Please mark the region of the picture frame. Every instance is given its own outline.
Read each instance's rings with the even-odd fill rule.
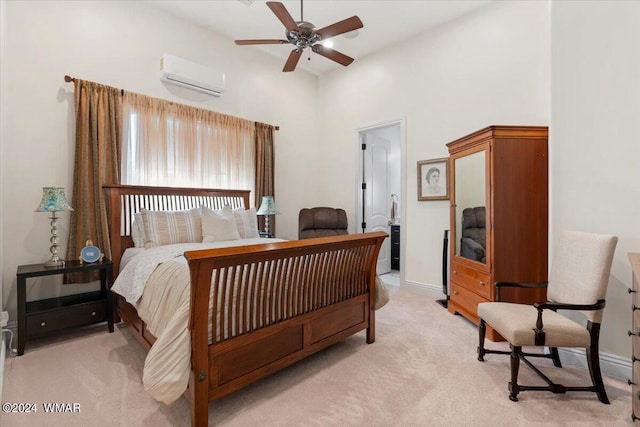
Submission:
[[[418,201],[449,200],[449,158],[437,158],[439,159],[423,160],[417,162]]]

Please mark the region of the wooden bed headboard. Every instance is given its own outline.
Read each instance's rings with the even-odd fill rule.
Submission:
[[[103,185],[107,210],[107,217],[109,221],[109,236],[120,236],[120,238],[111,238],[112,259],[114,266],[114,278],[118,275],[121,257],[126,249],[134,246],[131,236],[131,225],[135,214],[143,208],[155,211],[173,211],[190,209],[199,207],[203,205],[213,209],[220,209],[229,204],[232,209],[243,208],[248,209],[250,205],[250,190],[242,190],[211,189],[193,188],[160,187],[124,185]],[[121,209],[114,209],[119,205]]]

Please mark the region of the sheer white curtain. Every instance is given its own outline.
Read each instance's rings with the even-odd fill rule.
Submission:
[[[255,190],[255,124],[251,121],[125,91],[123,102],[123,167],[122,184],[163,186],[244,189]]]

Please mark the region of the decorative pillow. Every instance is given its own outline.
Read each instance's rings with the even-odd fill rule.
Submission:
[[[258,224],[256,211],[255,207],[247,210],[239,209],[233,210],[233,214],[235,218],[236,223],[239,234],[241,239],[252,238],[259,238]]]
[[[146,209],[141,209],[141,212],[144,225],[144,230],[146,241],[145,246],[146,248],[171,244],[202,242],[202,226],[199,208],[192,209],[181,211],[150,211]]]
[[[134,213],[134,218],[131,225],[131,236],[135,247],[145,247],[146,241],[145,233],[144,228],[144,224],[141,212]]]
[[[205,206],[201,206],[202,228],[202,242],[206,243],[211,242],[238,240],[241,238],[236,223],[233,212],[229,206],[225,206],[223,209],[214,211]]]

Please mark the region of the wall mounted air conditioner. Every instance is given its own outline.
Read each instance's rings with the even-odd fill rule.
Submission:
[[[225,77],[224,73],[203,65],[199,64],[168,54],[164,54],[161,59],[161,80],[170,83],[215,96],[219,96],[223,93],[225,86]]]

